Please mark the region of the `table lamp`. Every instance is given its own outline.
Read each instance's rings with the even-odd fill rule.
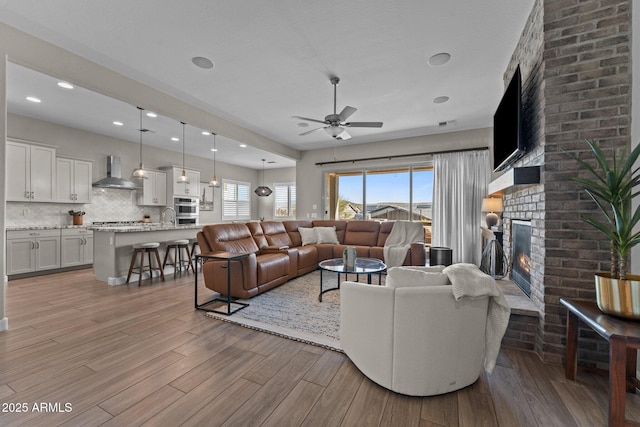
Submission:
[[[488,227],[490,229],[498,223],[499,217],[496,212],[503,212],[503,202],[502,198],[484,198],[482,204],[481,212],[488,212],[485,219]]]

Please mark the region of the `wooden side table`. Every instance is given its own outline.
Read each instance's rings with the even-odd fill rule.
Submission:
[[[577,372],[578,319],[582,320],[609,343],[609,426],[640,426],[638,423],[625,419],[625,395],[626,391],[634,393],[638,382],[635,376],[637,356],[637,349],[640,349],[640,322],[629,321],[605,314],[598,309],[596,302],[570,299],[560,299],[560,303],[568,309],[567,315],[566,350],[566,367],[565,374],[566,378],[575,381]]]

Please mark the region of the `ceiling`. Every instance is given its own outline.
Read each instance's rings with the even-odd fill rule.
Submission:
[[[335,141],[322,131],[303,136],[298,135],[315,127],[300,127],[301,120],[291,118],[296,115],[320,119],[333,112],[333,90],[329,79],[333,74],[341,78],[337,91],[337,111],[348,105],[358,108],[351,121],[383,121],[383,128],[350,128],[351,139],[338,144],[355,144],[492,126],[492,117],[503,91],[503,74],[532,7],[533,0],[440,1],[410,0],[368,0],[336,1],[265,0],[257,1],[185,0],[178,3],[147,0],[96,2],[77,0],[25,0],[17,1],[0,0],[0,21],[52,43],[299,151],[335,146]],[[128,105],[101,106],[97,93],[92,99],[72,103],[78,110],[65,112],[64,117],[82,117],[82,123],[104,122],[107,110],[121,107],[123,116],[139,125],[138,110]],[[220,136],[217,143],[230,146],[228,159],[219,146],[218,160],[238,165],[237,159],[247,159],[247,166],[259,168],[267,153],[238,148],[239,143]],[[28,70],[9,67],[9,111],[27,115],[34,107],[24,103],[24,94],[14,94],[22,77],[29,86]],[[60,109],[44,101],[36,107],[52,121],[62,121]],[[429,65],[429,57],[440,52],[448,52],[452,58],[442,66]],[[201,70],[190,61],[197,55],[211,59],[215,67]],[[116,127],[93,124],[91,129],[110,135]],[[275,167],[292,166],[294,161],[277,155]],[[167,132],[181,132],[179,123],[166,119]],[[138,142],[139,132],[117,137]],[[435,97],[450,97],[446,103],[433,103]],[[180,143],[169,144],[163,148],[181,150]],[[70,96],[62,90],[54,90],[55,96]],[[145,144],[156,144],[151,137],[144,136]],[[144,127],[153,129],[145,117]],[[187,145],[187,153],[196,148]]]

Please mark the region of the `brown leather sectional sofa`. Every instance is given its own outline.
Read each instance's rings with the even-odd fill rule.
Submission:
[[[197,235],[199,247],[202,253],[221,251],[236,253],[251,253],[249,257],[231,263],[231,297],[249,298],[284,283],[289,280],[317,269],[319,262],[328,259],[342,257],[343,249],[349,246],[356,247],[357,257],[368,257],[384,260],[383,248],[393,226],[393,222],[318,220],[310,221],[294,220],[286,221],[251,222],[244,224],[232,223],[205,225]],[[203,265],[203,273],[206,285],[209,289],[227,295],[227,261],[207,260]],[[322,243],[302,246],[298,227],[335,227],[339,244],[330,244]],[[414,243],[407,254],[404,265],[425,265],[426,259],[424,244]]]

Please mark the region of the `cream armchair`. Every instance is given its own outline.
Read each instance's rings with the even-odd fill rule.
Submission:
[[[352,361],[367,377],[381,386],[399,393],[415,396],[426,396],[446,393],[468,386],[476,381],[483,369],[486,324],[489,297],[456,301],[452,294],[451,285],[437,285],[447,281],[447,276],[441,273],[434,273],[424,284],[415,281],[415,277],[394,278],[392,268],[385,286],[368,285],[352,282],[342,282],[341,287],[341,346]]]

